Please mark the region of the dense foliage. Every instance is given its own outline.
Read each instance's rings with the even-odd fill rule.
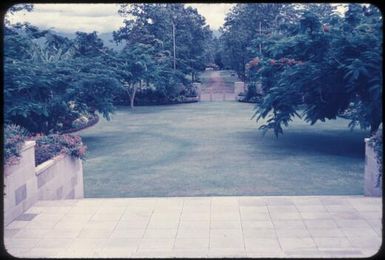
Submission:
[[[320,120],[333,119],[342,114],[348,114],[352,127],[358,124],[363,128],[370,127],[372,134],[376,131],[382,120],[382,62],[381,51],[382,39],[381,16],[378,9],[374,7],[364,9],[357,5],[349,5],[349,10],[341,21],[322,26],[316,14],[309,12],[300,21],[301,29],[298,34],[275,41],[268,49],[268,54],[271,58],[276,59],[289,57],[299,60],[301,64],[281,65],[277,63],[265,66],[260,73],[264,89],[267,94],[257,110],[257,114],[264,119],[270,112],[268,124],[263,127],[274,130],[276,134],[282,133],[282,124],[286,126],[291,117],[295,115],[300,106],[304,108],[302,116],[307,121],[313,124]]]
[[[77,32],[74,39],[63,38],[49,30],[42,30],[28,24],[11,25],[7,19],[4,30],[4,78],[5,122],[23,126],[33,133],[54,133],[85,124],[81,118],[93,117],[99,112],[108,120],[116,103],[135,104],[160,104],[178,102],[193,94],[192,81],[197,81],[197,73],[210,63],[215,62],[218,67],[233,69],[247,86],[244,100],[258,102],[255,115],[257,119],[267,118],[267,122],[260,127],[266,130],[273,129],[277,137],[294,116],[302,117],[311,124],[340,116],[351,119],[350,127],[370,128],[373,134],[382,120],[382,19],[380,11],[373,5],[349,4],[344,15],[335,11],[337,5],[325,4],[267,4],[236,4],[226,17],[219,39],[213,37],[212,32],[196,9],[180,4],[122,4],[118,13],[125,17],[124,25],[113,33],[114,41],[124,46],[118,51],[106,47],[96,33]],[[22,10],[32,10],[32,5],[21,5],[12,9],[10,13]]]
[[[246,76],[245,65],[255,55],[254,50],[259,50],[259,47],[265,39],[273,34],[281,34],[281,32],[292,26],[293,21],[296,21],[298,13],[291,4],[274,4],[236,4],[227,15],[223,27],[221,27],[220,46],[220,51],[218,59],[222,62],[224,67],[235,70],[243,81]]]
[[[8,124],[4,126],[4,165],[9,166],[14,165],[18,163],[20,158],[20,153],[24,143],[27,138],[28,138],[29,134],[27,130],[19,126],[12,124]]]
[[[196,79],[196,73],[204,68],[205,60],[205,43],[212,35],[203,18],[192,8],[187,8],[182,4],[135,4],[133,5],[121,5],[120,14],[129,16],[125,21],[125,25],[114,33],[115,42],[124,44],[124,49],[117,51],[106,47],[96,33],[77,32],[74,40],[63,37],[50,30],[42,30],[27,23],[10,25],[8,19],[4,31],[4,79],[5,121],[25,127],[33,133],[59,133],[83,124],[81,118],[95,118],[96,113],[101,113],[105,118],[109,119],[114,110],[114,103],[125,97],[133,108],[136,94],[142,95],[147,92],[155,92],[154,98],[165,103],[177,101],[191,86],[191,80]],[[172,23],[175,28],[176,58],[176,68],[173,68],[173,50]],[[11,10],[11,13],[23,10],[32,11],[33,5],[21,5]]]
[[[383,168],[383,133],[382,124],[377,131],[373,136],[371,136],[369,140],[369,144],[373,149],[375,153],[378,166],[379,166],[379,170],[380,176],[378,177],[382,178]]]
[[[66,154],[75,158],[85,159],[86,151],[86,146],[82,142],[80,136],[76,136],[67,134],[60,135],[54,134],[49,135],[37,136],[35,138],[36,143],[35,150],[35,164],[38,165],[60,154]]]
[[[103,47],[95,44],[83,34],[79,33],[73,41],[54,34],[49,31],[42,31],[31,25],[26,24],[12,27],[6,27],[4,41],[4,79],[5,121],[20,125],[35,133],[40,132],[46,133],[59,131],[71,127],[73,121],[82,115],[93,114],[98,111],[108,118],[113,109],[113,95],[120,86],[113,71],[106,64],[106,60],[100,55],[96,57],[95,52]],[[86,34],[90,38],[96,38],[96,33]],[[83,45],[90,49],[84,50]],[[94,47],[94,53],[90,52]]]
[[[208,25],[206,25],[204,17],[199,14],[195,8],[187,7],[183,4],[133,4],[131,5],[122,5],[119,11],[121,15],[126,16],[125,26],[114,32],[114,36],[117,41],[123,41],[130,45],[134,43],[138,43],[148,44],[155,41],[161,44],[157,49],[164,52],[170,64],[173,62],[173,36],[175,36],[175,50],[176,68],[182,72],[192,74],[192,79],[194,80],[198,71],[204,69],[205,63],[205,59],[207,52],[205,47],[208,45],[212,35]],[[173,34],[173,26],[175,30]]]
[[[121,5],[119,13],[126,18],[124,26],[113,33],[116,42],[125,44],[125,48],[118,54],[123,60],[121,72],[122,80],[125,91],[122,95],[129,95],[131,108],[134,104],[136,95],[143,100],[143,94],[150,93],[153,99],[157,99],[156,103],[172,102],[181,97],[183,91],[191,87],[191,81],[197,80],[197,73],[205,68],[205,64],[209,61],[206,54],[212,35],[202,16],[198,14],[196,9],[179,4],[133,4],[131,5]]]
[[[261,82],[263,99],[257,106],[255,115],[257,119],[268,118],[260,129],[273,131],[277,136],[283,132],[282,126],[287,126],[293,116],[303,117],[310,124],[342,116],[351,120],[350,127],[370,128],[373,134],[382,121],[382,19],[380,11],[375,6],[369,5],[349,4],[344,16],[335,12],[336,6],[328,4],[284,5],[280,4],[248,5],[236,5],[227,18],[223,28],[222,43],[228,51],[222,55],[226,62],[226,54],[229,58],[227,64],[237,72],[247,83],[250,92]]]

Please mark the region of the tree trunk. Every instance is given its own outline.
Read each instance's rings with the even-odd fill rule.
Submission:
[[[131,95],[130,98],[130,108],[133,109],[134,107],[134,95]]]
[[[382,115],[382,109],[381,105],[373,105],[373,108],[371,109],[370,124],[370,136],[375,135],[380,126],[382,122],[382,116],[379,115]]]
[[[130,106],[132,110],[134,108],[134,104],[135,96],[137,88],[135,84],[133,84],[133,88],[132,93],[130,96]]]
[[[370,136],[372,136],[376,134],[377,130],[378,130],[381,123],[381,120],[373,120],[371,123],[370,132]]]
[[[132,84],[131,85],[127,92],[128,92],[128,93],[130,100],[130,108],[134,108],[134,101],[137,88],[135,84],[136,83]]]

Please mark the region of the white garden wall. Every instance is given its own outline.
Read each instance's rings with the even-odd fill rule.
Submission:
[[[21,153],[21,158],[19,164],[4,168],[4,224],[6,225],[22,214],[36,202],[39,200],[52,200],[84,198],[83,174],[82,163],[80,159],[75,159],[67,155],[60,155],[42,164],[35,167],[34,141],[27,141],[24,146]]]
[[[245,92],[245,86],[244,82],[234,82],[234,88],[235,98],[236,100],[238,96],[241,92]]]
[[[374,149],[369,145],[369,138],[365,138],[365,161],[364,184],[364,195],[367,196],[382,196],[382,178],[380,178],[380,172],[379,167]]]
[[[195,82],[191,84],[197,89],[198,102],[199,101],[201,100],[201,83]]]

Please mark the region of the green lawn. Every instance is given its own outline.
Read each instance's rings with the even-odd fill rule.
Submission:
[[[348,129],[346,120],[335,120],[310,126],[299,120],[295,120],[282,136],[277,139],[270,134],[263,136],[254,120],[250,120],[253,104],[230,102],[207,102],[165,106],[137,107],[132,111],[127,107],[119,108],[109,123],[103,119],[96,125],[79,133],[89,149],[88,160],[84,163],[85,197],[179,196],[236,195],[296,195],[363,194],[364,148],[364,138],[366,133],[358,130],[353,132]]]

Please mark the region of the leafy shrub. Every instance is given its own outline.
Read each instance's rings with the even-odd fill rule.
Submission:
[[[72,127],[69,127],[60,131],[60,134],[66,134],[78,131],[84,129],[88,127],[96,124],[99,120],[99,116],[96,114],[86,114],[88,115],[84,115],[72,121],[71,126]]]
[[[257,83],[253,82],[251,83],[247,86],[246,99],[249,100],[257,95],[256,84]]]
[[[7,166],[14,165],[18,163],[20,158],[20,153],[23,145],[29,134],[27,130],[17,125],[13,124],[7,124],[9,125],[5,125],[4,132],[4,164]]]
[[[375,134],[371,137],[369,141],[369,145],[374,149],[376,156],[377,162],[379,166],[379,171],[382,178],[383,160],[383,140],[382,127],[380,127]]]
[[[114,71],[103,55],[90,54],[92,49],[100,49],[100,40],[95,39],[95,34],[78,34],[76,40],[70,40],[38,29],[26,24],[24,29],[8,28],[4,36],[4,96],[4,116],[5,120],[24,127],[32,133],[55,133],[70,128],[72,121],[79,117],[79,114],[98,111],[107,119],[114,109],[112,101],[115,91],[121,86]],[[87,39],[93,39],[83,42]]]
[[[86,126],[87,126],[88,122],[89,121],[87,117],[83,115],[72,122],[72,127],[75,128],[82,128]]]
[[[180,93],[180,95],[187,97],[195,97],[199,94],[198,93],[197,87],[196,87],[191,84],[187,85]]]
[[[35,164],[38,165],[60,154],[66,154],[76,158],[85,159],[86,147],[82,142],[80,136],[76,136],[67,134],[60,135],[56,134],[50,134],[52,135],[40,136],[36,136],[35,157]]]

